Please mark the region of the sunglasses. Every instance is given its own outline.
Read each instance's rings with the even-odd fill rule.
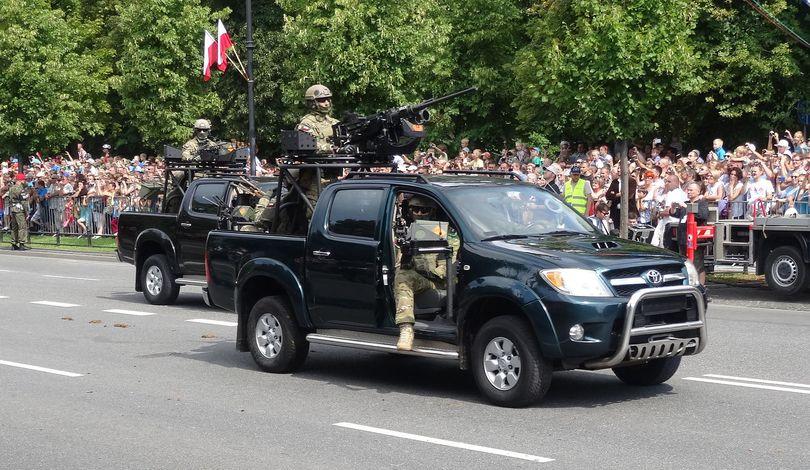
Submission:
[[[411,208],[412,212],[420,214],[426,214],[430,212],[431,208],[427,207],[419,206],[411,206]]]

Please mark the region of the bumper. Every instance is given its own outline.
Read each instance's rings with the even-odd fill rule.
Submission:
[[[584,369],[599,369],[610,368],[624,364],[665,357],[699,354],[704,348],[707,342],[707,331],[705,321],[706,304],[702,292],[695,287],[687,286],[674,286],[639,290],[633,294],[627,304],[624,315],[623,327],[618,342],[618,346],[613,354],[608,357],[585,362]],[[697,320],[670,324],[633,327],[636,312],[644,300],[671,296],[675,295],[690,295],[694,297],[698,315]],[[667,335],[686,331],[696,332],[697,336],[677,337]]]

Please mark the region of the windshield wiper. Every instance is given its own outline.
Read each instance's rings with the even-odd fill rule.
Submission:
[[[529,237],[526,235],[510,234],[501,235],[493,236],[482,239],[482,241],[494,241],[503,240],[524,239]]]

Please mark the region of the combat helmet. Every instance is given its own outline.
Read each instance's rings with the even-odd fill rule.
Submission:
[[[426,197],[418,195],[413,195],[408,201],[408,207],[412,212],[420,212],[420,216],[428,216],[433,214],[436,208],[436,204],[430,199]],[[417,209],[415,208],[421,208],[422,210]],[[415,216],[418,214],[412,214]]]
[[[194,124],[194,129],[206,130],[210,130],[211,128],[211,124],[209,120],[205,119],[197,119]]]
[[[323,85],[319,84],[316,84],[309,87],[305,92],[304,96],[307,106],[311,109],[318,111],[328,112],[331,108],[331,103],[327,106],[320,106],[317,102],[318,99],[327,98],[331,98],[332,96],[330,89]]]

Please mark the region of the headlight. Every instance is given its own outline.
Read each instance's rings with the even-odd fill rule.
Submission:
[[[688,285],[696,287],[700,285],[700,281],[698,272],[696,268],[692,262],[688,260],[685,261],[686,271],[687,269]]]
[[[581,269],[552,269],[540,271],[541,276],[553,287],[558,291],[564,294],[575,296],[594,297],[612,297],[613,295],[602,279],[600,275],[594,271]]]

